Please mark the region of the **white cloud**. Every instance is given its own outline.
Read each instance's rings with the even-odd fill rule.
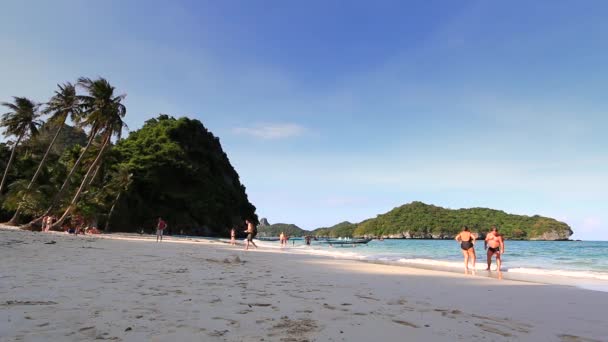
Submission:
[[[303,126],[297,124],[289,123],[279,124],[281,123],[275,123],[273,124],[261,124],[248,127],[238,127],[232,130],[236,134],[243,135],[247,135],[258,138],[270,140],[282,139],[301,136],[306,130]]]

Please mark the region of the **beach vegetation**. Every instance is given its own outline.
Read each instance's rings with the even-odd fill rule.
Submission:
[[[53,96],[47,103],[40,105],[26,98],[15,97],[12,103],[1,103],[11,111],[3,115],[0,124],[4,135],[15,140],[0,144],[0,167],[4,170],[2,190],[0,194],[0,219],[14,225],[26,222],[29,229],[39,229],[43,217],[50,215],[57,217],[53,229],[62,229],[63,224],[102,227],[107,231],[128,231],[152,230],[157,217],[162,216],[169,224],[168,232],[198,235],[217,235],[227,233],[230,228],[240,224],[247,218],[257,223],[255,208],[248,200],[245,189],[221,146],[219,139],[206,129],[200,121],[163,115],[147,121],[141,129],[132,132],[124,139],[126,108],[125,102],[126,95],[117,93],[115,88],[105,79],[79,78],[77,82],[59,85]],[[45,124],[39,120],[42,114],[48,116]]]
[[[279,236],[282,231],[285,234],[290,237],[301,237],[310,234],[310,232],[301,228],[296,225],[292,224],[279,223],[275,223],[267,226],[258,226],[258,236],[263,237],[275,237]]]
[[[12,137],[17,139],[13,143],[9,159],[5,166],[5,170],[0,185],[0,195],[5,188],[7,178],[16,154],[17,148],[23,139],[29,136],[35,136],[38,132],[38,128],[42,123],[39,119],[40,115],[39,110],[39,104],[25,97],[14,97],[12,102],[4,102],[0,103],[4,107],[6,107],[9,111],[3,114],[0,120],[0,126],[4,131],[4,136],[8,138]]]

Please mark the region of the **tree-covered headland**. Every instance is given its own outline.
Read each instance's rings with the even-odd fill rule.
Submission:
[[[3,173],[0,189],[0,221],[39,230],[42,217],[49,215],[55,216],[54,230],[76,223],[110,231],[151,231],[158,215],[166,219],[172,233],[204,235],[225,234],[231,227],[241,224],[246,217],[257,222],[255,208],[248,200],[245,189],[221,146],[220,141],[197,120],[162,115],[147,121],[141,129],[132,132],[125,138],[126,94],[121,94],[105,79],[79,78],[76,83],[60,84],[52,98],[43,104],[24,97],[14,97],[12,101],[1,102],[0,128],[8,141],[0,144],[0,169]]]

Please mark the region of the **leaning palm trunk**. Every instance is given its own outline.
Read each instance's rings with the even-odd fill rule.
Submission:
[[[101,166],[102,165],[97,165],[97,166],[91,178],[90,177],[89,186],[94,182],[92,181],[94,181]]]
[[[18,138],[16,142],[13,147],[8,163],[7,163],[6,167],[2,180],[0,184],[0,195],[3,192],[7,176],[11,165],[14,159],[15,154],[16,150],[17,147],[24,135],[24,133],[22,133]]]
[[[104,232],[107,233],[109,232],[109,224],[114,211],[115,207],[119,200],[121,196],[122,192],[122,190],[120,190],[113,203],[109,213],[107,219],[104,229]]]
[[[64,122],[62,122],[53,138],[44,155],[36,171],[26,189],[27,194],[37,179],[46,160],[50,152],[64,125]],[[25,194],[15,213],[11,219],[8,222],[9,225],[14,225],[18,223],[20,213],[23,201],[25,200]]]
[[[90,133],[89,140],[83,151],[80,155],[71,169],[60,189],[56,195],[55,195],[51,204],[44,214],[29,223],[29,225],[37,224],[42,221],[43,218],[51,213],[51,212],[56,206],[59,200],[67,188],[67,184],[68,185],[72,176],[88,151],[94,140],[96,134],[96,130]]]
[[[109,132],[105,138],[102,146],[96,158],[87,171],[82,181],[80,186],[77,191],[72,200],[59,220],[51,226],[55,229],[60,226],[67,217],[73,210],[78,202],[80,196],[85,189],[88,185],[88,180],[97,165],[100,163],[106,147],[109,143],[111,136]]]

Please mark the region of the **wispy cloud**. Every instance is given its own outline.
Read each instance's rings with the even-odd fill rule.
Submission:
[[[233,129],[233,133],[241,135],[247,135],[258,138],[272,140],[296,137],[302,135],[306,130],[303,126],[292,123],[272,123],[270,124],[260,124],[248,127],[238,127]]]

